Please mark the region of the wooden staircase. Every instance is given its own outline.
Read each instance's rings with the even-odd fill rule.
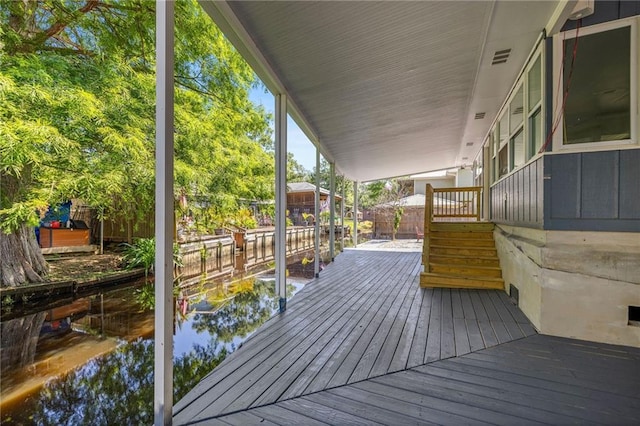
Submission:
[[[504,289],[504,283],[493,237],[494,224],[487,222],[432,222],[429,226],[429,233],[425,235],[423,250],[423,260],[424,270],[420,277],[420,287],[492,289]]]

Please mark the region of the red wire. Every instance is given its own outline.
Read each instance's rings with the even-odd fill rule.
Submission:
[[[560,111],[559,111],[552,129],[543,145],[538,152],[539,153],[545,152],[549,144],[550,144],[564,113],[571,83],[578,46],[579,34],[579,30],[583,19],[579,19],[577,23],[576,29],[575,42],[573,47],[572,58],[567,84],[563,97],[562,105]],[[562,63],[562,71],[559,76],[558,83],[558,91],[556,94],[556,100],[557,102],[557,97],[560,92],[560,85],[561,79],[564,73],[564,65],[565,45],[563,42]]]

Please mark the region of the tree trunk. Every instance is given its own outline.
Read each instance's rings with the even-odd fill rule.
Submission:
[[[18,230],[10,234],[6,234],[0,231],[0,269],[0,285],[5,286],[18,286],[30,282],[42,282],[48,271],[48,266],[37,243],[33,228],[23,224]]]
[[[41,312],[36,314],[31,314],[24,317],[8,321],[1,324],[0,330],[1,334],[0,347],[0,360],[3,372],[7,372],[14,368],[19,368],[24,366],[33,362],[35,355],[40,332],[46,316],[46,312]]]

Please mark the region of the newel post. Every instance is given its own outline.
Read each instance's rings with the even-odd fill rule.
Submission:
[[[425,202],[424,225],[423,254],[422,258],[423,260],[424,272],[430,272],[429,261],[430,236],[430,232],[433,215],[433,196],[434,192],[431,184],[427,184],[425,194]]]

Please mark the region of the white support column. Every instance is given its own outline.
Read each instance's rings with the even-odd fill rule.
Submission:
[[[279,306],[280,312],[286,311],[286,193],[287,140],[287,99],[285,94],[277,94],[275,97],[275,151],[276,172],[275,191],[276,213],[275,266],[276,286],[276,290],[279,297]]]
[[[490,166],[491,166],[489,146],[488,145],[483,148],[483,160],[482,183],[483,188],[482,197],[482,219],[485,221],[490,221],[490,186],[489,184],[492,171]]]
[[[341,252],[345,251],[344,250],[345,239],[344,236],[344,229],[345,207],[345,180],[343,175],[343,177],[341,187]]]
[[[314,243],[315,250],[314,267],[315,277],[318,278],[320,269],[320,229],[319,224],[320,220],[320,153],[319,148],[316,147],[316,184],[314,204],[315,230],[315,245]]]
[[[353,216],[354,226],[353,239],[354,247],[357,247],[358,241],[357,242],[358,232],[358,228],[357,230],[358,222],[358,180],[354,181],[354,189]]]
[[[330,256],[332,263],[335,258],[335,163],[330,163],[330,204],[329,202],[330,214],[329,244]]]
[[[173,188],[174,114],[174,2],[157,0],[156,5],[156,158],[155,251],[155,341],[154,364],[154,424],[158,426],[172,424],[173,384],[173,291],[173,211],[174,207]]]

